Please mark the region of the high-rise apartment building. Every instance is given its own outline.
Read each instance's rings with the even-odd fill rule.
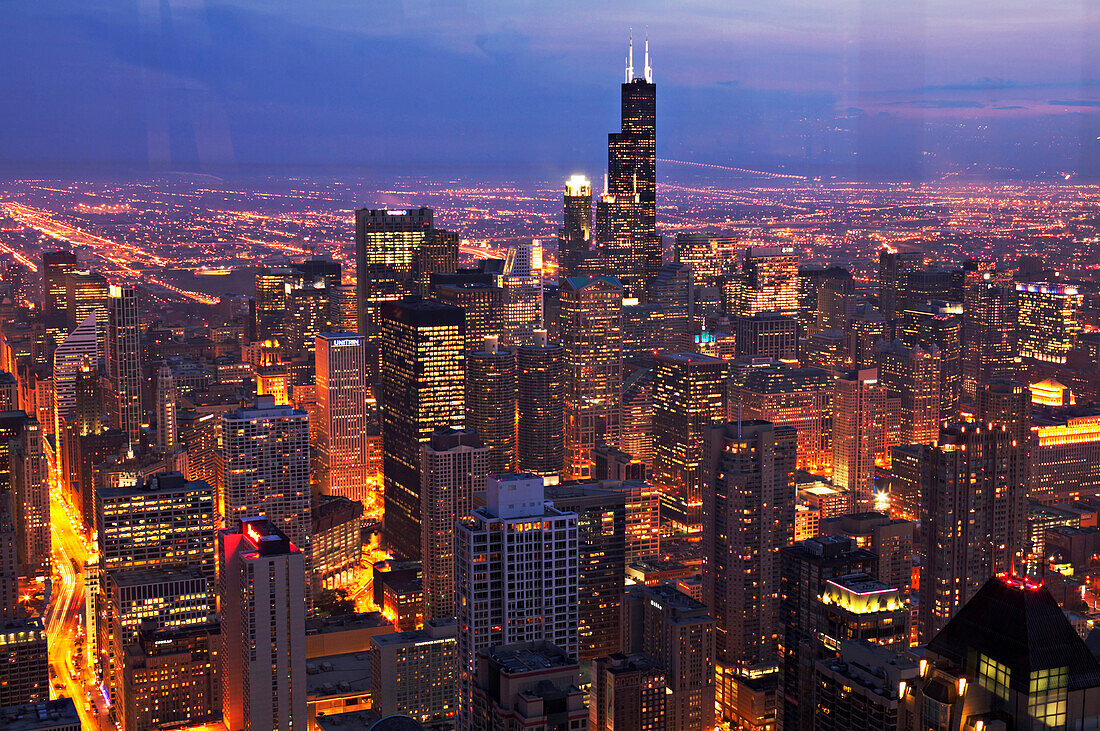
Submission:
[[[1076,286],[1044,282],[1034,283],[1019,283],[1015,285],[1017,305],[1019,351],[1021,356],[1048,363],[1065,363],[1067,355],[1075,345],[1077,336],[1082,330],[1079,314],[1084,302],[1084,296]]]
[[[575,657],[548,641],[540,640],[489,647],[478,653],[472,691],[472,699],[469,717],[460,717],[459,729],[477,731],[490,731],[494,729],[533,728],[565,728],[587,731],[589,715],[580,686],[580,666]]]
[[[122,730],[129,731],[187,725],[216,720],[221,717],[221,680],[218,675],[219,625],[213,621],[204,625],[184,628],[140,631],[136,640],[121,649],[121,677],[114,709]]]
[[[885,412],[885,394],[875,368],[848,372],[837,380],[833,408],[832,463],[834,484],[850,492],[856,509],[871,509],[875,494],[874,483],[875,460]]]
[[[368,379],[366,343],[362,336],[349,332],[319,333],[315,338],[316,370],[318,478],[323,491],[362,502],[367,502],[369,416],[366,403],[371,388]]]
[[[840,266],[805,265],[799,267],[799,326],[801,335],[812,335],[828,329],[843,329],[854,310],[854,282],[851,272]]]
[[[141,327],[134,287],[111,285],[108,289],[106,347],[105,361],[107,390],[106,403],[110,427],[123,429],[132,443],[137,444],[142,433],[141,425],[143,418],[141,402],[141,364],[140,341]]]
[[[51,517],[49,487],[49,471],[47,459],[44,453],[42,428],[36,418],[26,418],[23,423],[18,439],[11,443],[11,481],[16,515],[15,519],[19,544],[20,574],[27,577],[49,576],[51,563]]]
[[[76,254],[68,251],[47,251],[42,253],[43,293],[43,313],[47,321],[47,325],[57,325],[63,327],[67,315],[66,296],[66,278],[67,274],[80,268]]]
[[[717,621],[716,647],[719,670],[719,696],[730,706],[736,676],[775,664],[778,630],[779,550],[793,541],[795,497],[794,477],[797,446],[795,428],[751,419],[714,426],[707,432],[704,458],[706,481],[703,493],[703,600]],[[723,707],[723,716],[733,716],[732,707]]]
[[[433,432],[429,443],[421,446],[420,485],[421,507],[421,547],[425,618],[429,620],[455,616],[455,523],[469,515],[473,508],[473,493],[484,485],[485,476],[490,473],[491,451],[476,431],[442,428]]]
[[[622,309],[623,287],[617,278],[605,276],[593,277],[585,276],[566,279],[560,288],[561,312],[561,342],[564,353],[565,406],[565,461],[563,475],[570,479],[582,479],[591,476],[591,450],[602,442],[617,447],[621,432],[620,414],[623,384],[622,331]]]
[[[546,487],[546,498],[558,511],[577,514],[578,536],[579,659],[585,662],[619,652],[621,616],[626,560],[627,503],[630,498],[630,488],[581,484]]]
[[[432,208],[406,209],[408,210],[360,209],[356,211],[356,257],[359,322],[358,333],[369,337],[373,334],[367,314],[367,307],[373,296],[370,285],[371,280],[363,275],[372,267],[377,267],[395,277],[398,287],[398,294],[427,294],[430,274],[455,271],[458,263],[458,234],[435,228]]]
[[[359,325],[358,320],[357,294],[355,284],[342,284],[338,283],[330,286],[328,290],[329,294],[329,304],[328,327],[331,332],[356,332]]]
[[[921,471],[926,482],[922,487],[922,508],[920,517],[924,562],[920,583],[920,639],[926,643],[945,625],[950,617],[978,591],[987,578],[1023,565],[1026,535],[1026,450],[1003,425],[966,422],[948,426],[940,433],[939,446],[921,449],[920,456],[928,466]]]
[[[460,281],[445,281],[436,283],[433,287],[432,294],[436,301],[458,308],[465,314],[465,335],[464,350],[471,351],[479,349],[487,336],[499,336],[503,328],[503,290],[495,285],[481,281]]]
[[[858,547],[855,541],[845,536],[820,536],[780,549],[779,626],[782,657],[777,704],[777,719],[783,729],[813,729],[813,689],[809,684],[815,662],[823,656],[822,636],[830,632],[837,634],[841,628],[827,626],[826,609],[827,581],[853,574],[875,574],[879,559],[867,549]],[[891,596],[898,599],[897,590]]]
[[[565,387],[563,350],[560,345],[547,343],[546,331],[535,331],[531,344],[518,346],[516,352],[517,408],[517,457],[519,469],[545,476],[556,475],[562,472],[564,461],[564,391]]]
[[[486,505],[476,509],[455,528],[455,565],[458,629],[459,729],[470,728],[472,696],[479,654],[494,646],[522,642],[546,641],[558,646],[568,657],[578,656],[578,530],[576,514],[562,512],[546,504],[542,478],[530,474],[496,475],[486,477]]]
[[[729,414],[732,419],[739,411],[744,419],[754,419],[792,426],[797,430],[798,448],[798,468],[820,473],[832,463],[830,428],[836,379],[829,373],[818,368],[799,368],[781,367],[773,363],[733,363],[731,367],[731,376],[729,382]]]
[[[700,525],[704,474],[703,454],[705,434],[711,425],[726,421],[727,397],[727,362],[721,359],[694,353],[665,353],[655,357],[653,384],[654,483],[664,494],[664,504],[671,508],[671,520],[690,530]]]
[[[218,591],[221,628],[220,659],[224,722],[231,731],[290,731],[306,728],[307,703],[304,556],[288,536],[265,519],[239,519],[235,528],[221,531],[219,538],[220,570]]]
[[[879,251],[878,279],[880,310],[884,318],[890,321],[894,320],[899,309],[906,305],[911,275],[923,268],[923,254],[919,252],[901,252],[890,246],[883,246]]]
[[[253,405],[222,415],[221,447],[217,462],[220,526],[232,526],[244,518],[264,517],[268,519],[304,553],[308,552],[310,525],[310,469],[308,413],[286,406],[276,406],[274,396],[258,396]]]
[[[388,546],[400,557],[417,559],[420,555],[420,472],[421,446],[429,442],[433,431],[439,427],[463,428],[465,419],[464,314],[458,308],[425,299],[390,303],[384,307],[381,404],[385,510],[384,537]]]
[[[428,725],[453,724],[457,713],[457,692],[455,672],[457,665],[457,627],[453,619],[425,621],[424,629],[370,636],[371,709],[384,718],[396,714],[403,714]]]
[[[643,653],[654,661],[665,673],[665,722],[663,728],[674,729],[704,730],[713,728],[715,719],[716,683],[716,620],[706,605],[666,584],[653,586],[632,586],[627,591],[623,616],[623,644],[625,653]]]
[[[286,308],[284,314],[284,338],[282,342],[289,357],[294,358],[314,356],[315,338],[319,333],[329,331],[329,292],[322,280],[302,287],[291,287],[286,294]]]
[[[1032,439],[1029,450],[1028,471],[1028,498],[1047,504],[1072,502],[1079,497],[1100,493],[1100,415],[1095,414],[1078,416],[1052,414],[1035,416],[1031,429]]]
[[[592,681],[589,692],[589,731],[612,731],[616,728],[646,729],[655,731],[668,728],[666,721],[666,674],[658,663],[644,654],[618,655],[598,658],[593,662]]]
[[[1020,381],[1004,378],[988,379],[978,388],[975,401],[975,421],[987,424],[1003,425],[1014,439],[1025,445],[1032,426],[1032,394],[1028,387]]]
[[[897,589],[908,599],[913,577],[915,546],[915,522],[908,520],[892,518],[882,513],[867,512],[863,513],[852,513],[820,519],[819,535],[847,536],[853,540],[858,547],[867,549],[878,557],[878,570],[875,576],[886,585]]]
[[[41,618],[29,617],[0,622],[0,664],[4,669],[3,678],[5,682],[0,683],[0,708],[26,703],[35,703],[47,701],[50,695],[47,652],[47,634]]]
[[[590,181],[582,175],[573,175],[566,181],[563,202],[564,215],[563,225],[558,234],[558,262],[559,277],[563,279],[584,273],[584,267],[590,256],[594,230],[593,225],[592,191]]]
[[[939,389],[942,382],[940,372],[942,365],[939,348],[933,344],[927,350],[919,345],[908,346],[896,339],[888,342],[881,342],[878,351],[878,373],[887,398],[896,397],[900,412],[889,415],[898,418],[899,433],[902,444],[931,444],[938,438],[942,404]],[[881,451],[885,445],[879,445],[876,450]]]
[[[910,306],[900,311],[894,335],[908,345],[918,345],[927,351],[934,345],[940,350],[940,420],[947,422],[957,419],[962,385],[962,310],[958,304],[927,304]]]
[[[514,472],[516,468],[517,411],[516,352],[500,348],[498,336],[487,336],[481,349],[466,352],[465,427],[476,431],[490,451],[489,472],[496,474]]]

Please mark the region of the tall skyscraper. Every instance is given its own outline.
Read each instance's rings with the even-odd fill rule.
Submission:
[[[854,281],[852,275],[847,269],[838,266],[807,265],[798,267],[800,308],[799,319],[800,331],[803,335],[814,334],[833,328],[843,329],[854,308]]]
[[[43,295],[43,311],[48,326],[52,324],[63,325],[67,315],[66,298],[66,275],[80,267],[76,254],[69,251],[47,251],[42,253]]]
[[[1077,336],[1082,330],[1079,314],[1085,299],[1076,286],[1044,282],[1034,283],[1019,283],[1015,285],[1017,305],[1019,351],[1021,356],[1048,363],[1065,363],[1067,354],[1075,345]]]
[[[85,358],[97,360],[97,322],[95,312],[90,312],[85,318],[53,352],[53,381],[54,401],[53,405],[54,427],[54,434],[62,435],[61,420],[72,421],[76,408],[76,382],[79,369]]]
[[[490,451],[489,472],[496,474],[514,472],[516,468],[517,387],[515,351],[500,349],[497,336],[485,337],[484,345],[480,350],[466,352],[466,384],[465,389],[466,427],[476,431]]]
[[[367,409],[367,400],[370,389],[368,380],[365,339],[354,332],[320,333],[315,337],[316,369],[318,476],[323,491],[362,502],[367,500],[368,458],[368,432],[370,421]]]
[[[492,647],[519,642],[548,641],[572,657],[578,656],[578,585],[577,514],[559,511],[546,504],[542,478],[527,473],[486,477],[486,506],[477,508],[455,528],[456,600],[458,620],[459,729],[470,729],[472,693],[478,654]]]
[[[656,93],[649,56],[647,39],[643,72],[639,77],[634,75],[632,41],[630,46],[621,99],[621,131],[608,134],[608,177],[607,188],[597,205],[596,238],[608,270],[619,278],[628,291],[637,296],[644,296],[648,282],[654,278],[661,265],[662,251],[661,240],[656,231],[656,102]]]
[[[535,332],[543,327],[543,253],[541,244],[537,239],[510,248],[506,257],[503,274],[497,277],[502,293],[500,335],[503,343],[510,347],[531,342]]]
[[[221,623],[221,642],[220,655],[224,722],[230,730],[269,729],[273,731],[293,731],[307,727],[307,705],[304,558],[302,551],[282,532],[265,519],[240,519],[235,527],[221,532],[219,538],[219,611]]]
[[[387,544],[400,558],[420,558],[420,447],[430,441],[433,430],[442,427],[463,428],[465,420],[465,367],[463,353],[465,330],[463,311],[455,307],[425,300],[386,303],[383,316],[381,404],[385,509],[384,536]]]
[[[614,731],[617,726],[638,729],[666,729],[666,674],[658,663],[643,654],[621,655],[598,658],[592,664],[592,682],[589,693],[589,731]]]
[[[622,334],[622,284],[614,277],[586,277],[567,278],[561,287],[561,341],[564,353],[565,389],[565,463],[563,474],[570,479],[582,479],[591,476],[591,450],[602,442],[616,447],[621,434],[620,413],[623,383]]]
[[[685,264],[669,263],[660,267],[657,274],[651,281],[649,294],[650,304],[656,308],[658,322],[654,324],[657,330],[653,345],[654,349],[665,352],[685,352],[694,350],[695,319],[694,312],[694,288],[691,268]]]
[[[336,284],[329,287],[329,312],[328,319],[330,331],[335,332],[356,332],[358,327],[358,313],[356,284]]]
[[[665,353],[655,357],[653,391],[654,451],[654,483],[664,494],[663,505],[668,519],[688,530],[695,530],[700,524],[705,467],[703,457],[705,435],[712,425],[726,421],[727,385],[727,362],[721,359],[694,353]]]
[[[276,339],[282,343],[285,339],[285,318],[287,310],[287,288],[300,278],[300,274],[287,267],[260,270],[254,277],[256,311],[256,340]]]
[[[921,449],[920,458],[926,461],[920,518],[924,563],[920,584],[920,639],[925,643],[942,629],[952,615],[976,593],[989,577],[1023,566],[1026,535],[1026,514],[1025,449],[1004,426],[971,423],[954,424],[942,430],[938,447]]]
[[[546,331],[536,331],[532,344],[517,347],[517,456],[519,469],[544,476],[557,475],[562,472],[564,461],[564,393],[563,350],[560,345],[548,345]]]
[[[1011,436],[1021,444],[1026,446],[1032,427],[1032,394],[1028,387],[1021,382],[1005,378],[988,379],[978,390],[975,402],[975,416],[977,421],[985,424],[1004,425]]]
[[[367,307],[372,298],[369,278],[363,275],[373,267],[378,267],[396,277],[399,294],[427,294],[430,273],[451,272],[457,268],[458,248],[458,234],[435,228],[432,208],[421,207],[407,210],[361,209],[356,211],[356,246],[357,288],[359,312],[359,334],[372,336]]]
[[[705,463],[706,487],[703,491],[703,600],[717,621],[718,697],[724,699],[723,716],[733,716],[731,699],[735,696],[736,677],[775,664],[778,632],[779,550],[793,541],[795,497],[794,476],[797,446],[795,428],[758,421],[739,421],[711,427],[706,436]]]
[[[106,278],[99,273],[88,270],[71,270],[65,276],[66,327],[71,330],[79,326],[89,314],[94,314],[96,320],[97,336],[97,357],[93,360],[97,363],[105,356],[105,341],[108,317],[108,296],[109,286]]]
[[[1014,378],[1016,366],[1015,294],[1011,271],[996,271],[993,262],[971,260],[964,265],[964,302],[963,323],[962,392],[973,402],[980,385],[993,378]]]
[[[744,253],[741,266],[735,278],[737,296],[731,313],[744,317],[749,317],[764,312],[771,312],[786,317],[797,318],[799,313],[799,296],[798,255],[793,247],[750,247]]]
[[[244,518],[264,517],[285,534],[304,553],[308,552],[311,521],[310,512],[310,466],[308,413],[285,405],[276,406],[273,396],[257,396],[254,404],[223,415],[220,448],[217,463],[221,526],[232,526]]]
[[[455,616],[455,523],[467,517],[473,508],[473,493],[485,485],[485,476],[490,473],[491,452],[475,431],[443,428],[433,431],[429,443],[421,447],[420,487],[421,503],[421,549],[425,620],[441,619]]]
[[[157,445],[166,449],[174,448],[179,445],[178,422],[177,414],[178,408],[178,395],[173,374],[171,369],[166,363],[161,366],[158,373],[155,398],[157,425]]]
[[[592,191],[590,181],[582,175],[573,175],[566,182],[563,200],[564,216],[563,227],[559,230],[558,243],[558,260],[559,280],[584,273],[584,267],[590,256],[594,230],[593,226]]]
[[[878,449],[877,440],[881,433],[885,409],[885,395],[875,368],[848,372],[837,380],[833,408],[832,458],[834,485],[850,492],[857,510],[871,509],[875,497],[874,482],[875,455]]]
[[[27,703],[39,703],[49,700],[50,695],[47,652],[47,637],[43,619],[36,617],[27,617],[0,622],[0,636],[5,640],[0,646],[0,663],[4,669],[4,681],[0,686],[0,708]]]
[[[107,311],[106,355],[105,360],[107,389],[106,404],[110,427],[123,429],[132,443],[137,444],[141,435],[142,412],[141,397],[141,383],[140,322],[134,287],[111,285],[108,292]]]

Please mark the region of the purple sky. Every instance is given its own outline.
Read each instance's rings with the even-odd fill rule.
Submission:
[[[1100,178],[1100,4],[1093,0],[669,0],[665,2],[534,2],[530,0],[383,2],[364,0],[103,0],[96,2],[39,0],[6,4],[0,28],[0,92],[7,103],[0,119],[0,163],[125,163],[137,169],[192,169],[216,166],[379,166],[388,171],[423,168],[474,174],[479,169],[505,169],[552,179],[575,168],[597,177],[604,164],[606,133],[614,129],[629,26],[640,42],[648,24],[658,93],[658,151],[661,158],[823,174],[930,179],[958,170],[991,177],[1067,174]]]

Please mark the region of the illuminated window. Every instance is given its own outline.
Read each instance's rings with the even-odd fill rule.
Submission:
[[[1011,671],[1004,665],[993,660],[984,654],[980,654],[978,670],[979,684],[984,688],[1004,700],[1008,700],[1008,688],[1011,677]]]

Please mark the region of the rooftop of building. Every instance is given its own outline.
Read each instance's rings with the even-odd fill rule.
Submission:
[[[194,579],[206,579],[207,577],[200,568],[193,566],[182,566],[169,568],[158,568],[120,569],[107,572],[109,580],[119,587],[130,586],[135,586],[172,581]]]
[[[41,630],[44,626],[41,618],[37,617],[25,617],[21,618],[11,619],[0,622],[0,634],[5,634],[32,631]]]
[[[576,666],[578,661],[568,655],[560,648],[552,643],[544,641],[494,646],[483,653],[499,666],[502,671],[513,675]]]
[[[381,627],[392,626],[392,622],[385,619],[381,612],[376,611],[329,617],[311,617],[306,620],[306,634],[311,635],[327,633],[352,631],[362,629],[376,629]]]
[[[669,584],[659,584],[651,587],[645,587],[645,593],[651,600],[660,603],[660,609],[669,608],[687,612],[701,611],[707,611],[707,606]]]
[[[375,635],[371,641],[381,647],[419,644],[457,638],[457,624],[454,618],[433,619],[426,623],[423,629]]]
[[[213,496],[213,488],[204,481],[188,481],[180,471],[158,473],[148,477],[139,484],[109,488],[103,488],[97,492],[105,498],[120,498],[157,493],[165,494],[175,492],[193,492],[197,491],[208,492]]]
[[[307,411],[284,404],[280,405],[275,404],[275,395],[257,395],[252,405],[243,405],[234,412],[225,414],[225,419],[250,420],[276,415],[283,416],[306,417]]]
[[[306,662],[307,697],[311,698],[329,696],[338,696],[368,692],[370,688],[370,654],[366,651],[312,658]]]
[[[656,361],[684,365],[707,365],[716,366],[723,365],[727,362],[721,358],[699,353],[679,352],[677,353],[661,353],[656,356]]]
[[[367,709],[328,715],[319,712],[316,719],[317,726],[323,731],[419,731],[426,728],[410,717],[394,715],[381,718],[377,712]]]
[[[1029,680],[1033,671],[1067,667],[1069,690],[1100,686],[1100,665],[1070,623],[1052,594],[1043,586],[1024,579],[1002,575],[989,579],[928,644],[927,650],[963,669],[976,652],[1008,666],[1010,687],[1025,694],[1029,692]]]
[[[73,724],[79,726],[80,720],[75,704],[71,698],[63,697],[55,700],[11,706],[0,709],[0,725],[7,731],[31,731],[56,727],[65,724]]]

